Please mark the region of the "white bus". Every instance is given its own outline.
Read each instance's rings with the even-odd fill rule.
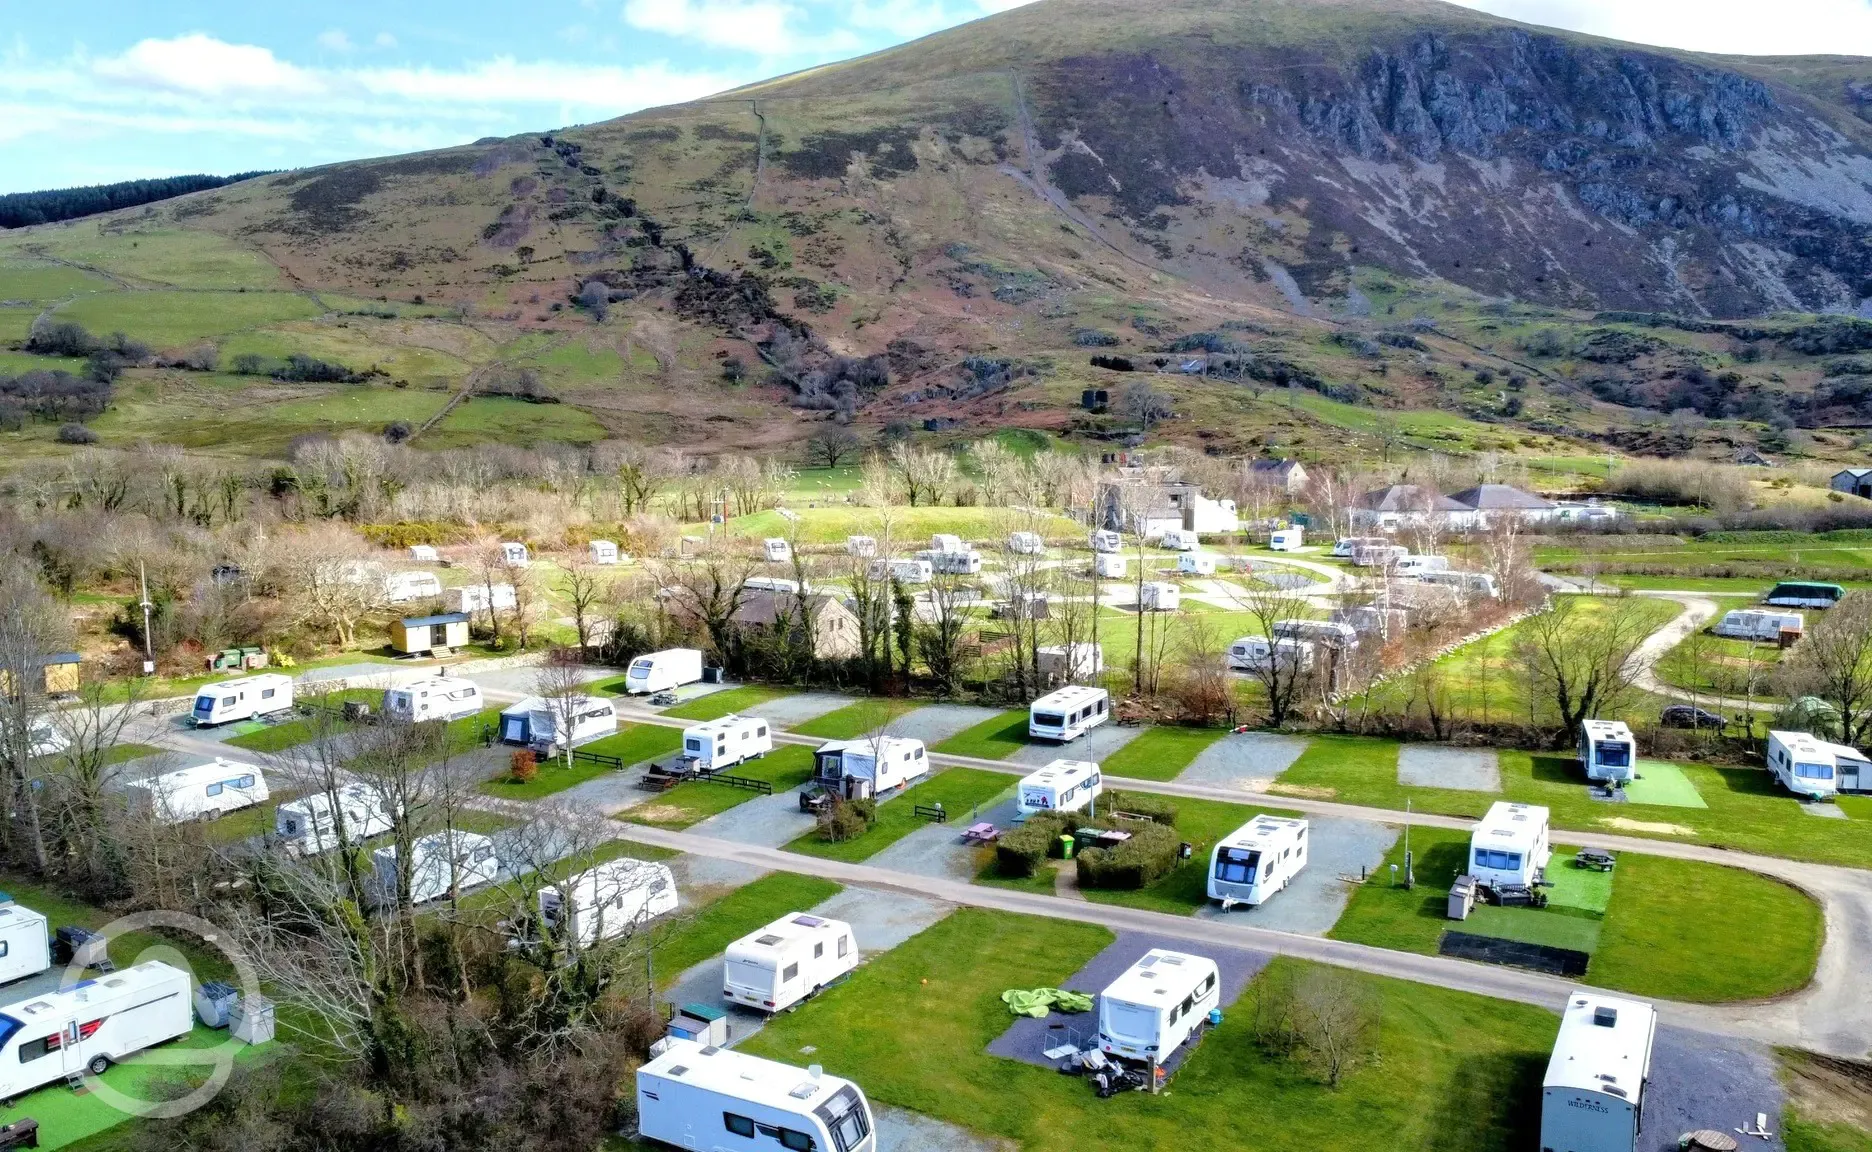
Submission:
[[[1624,783],[1633,780],[1636,768],[1636,749],[1633,734],[1624,722],[1587,718],[1581,725],[1578,748],[1578,754],[1589,780]]]
[[[37,1087],[89,1073],[96,1077],[134,1053],[189,1034],[194,1024],[189,973],[159,961],[149,961],[0,1008],[0,1099],[12,1100]]]
[[[125,792],[133,808],[151,813],[162,823],[173,823],[200,819],[213,820],[226,813],[263,803],[269,798],[270,792],[263,773],[252,765],[216,757],[212,760],[125,783]]]
[[[473,681],[462,678],[436,677],[385,691],[382,707],[386,715],[394,719],[414,723],[436,720],[448,721],[476,714],[483,708],[483,697],[479,686]]]
[[[1655,1010],[1646,1003],[1579,989],[1569,996],[1543,1081],[1540,1136],[1540,1147],[1558,1152],[1635,1152],[1642,1124],[1657,1019]]]
[[[875,1122],[863,1092],[851,1081],[823,1074],[817,1065],[805,1070],[728,1049],[679,1038],[660,1040],[653,1059],[637,1071],[638,1126],[641,1137],[684,1149],[794,1149],[809,1152],[876,1152]]]
[[[833,741],[819,747],[815,754],[815,782],[830,791],[847,799],[875,798],[902,787],[928,773],[930,764],[923,740],[874,735],[847,741]]]
[[[201,727],[271,715],[292,708],[294,701],[294,683],[288,675],[268,673],[209,684],[199,689],[190,714],[194,724]]]
[[[696,649],[678,648],[641,655],[632,662],[626,676],[626,692],[632,695],[655,693],[697,682],[702,679],[702,653]]]
[[[1549,809],[1543,806],[1498,801],[1493,803],[1483,819],[1472,832],[1468,871],[1482,883],[1494,887],[1510,885],[1531,887],[1541,880],[1552,853],[1549,841]]]
[[[724,997],[732,1001],[770,1014],[785,1010],[855,969],[860,957],[850,925],[842,921],[803,913],[791,913],[730,944],[724,954]]]
[[[1073,740],[1110,719],[1109,694],[1106,689],[1079,685],[1069,685],[1037,699],[1030,704],[1029,737],[1066,743]]]
[[[1207,892],[1210,899],[1221,901],[1225,908],[1237,903],[1255,907],[1286,887],[1306,865],[1309,825],[1307,820],[1260,815],[1217,842],[1212,852]]]
[[[393,826],[393,814],[400,814],[400,807],[386,799],[378,790],[361,782],[352,782],[337,788],[335,816],[331,793],[321,790],[277,806],[275,823],[275,834],[289,854],[310,856],[336,850],[342,841],[355,845],[390,831]]]
[[[419,904],[448,895],[452,886],[461,891],[494,881],[498,876],[499,863],[493,840],[485,835],[459,830],[434,833],[418,838],[412,844],[410,895],[412,902]],[[394,905],[398,884],[398,851],[394,843],[372,852],[374,896],[381,906]]]
[[[672,872],[665,864],[624,858],[601,864],[540,891],[537,898],[541,925],[560,939],[575,940],[581,949],[628,933],[660,915],[675,911],[680,901]]]
[[[1074,812],[1092,806],[1102,791],[1102,776],[1099,765],[1093,762],[1057,759],[1020,780],[1017,791],[1017,812],[1022,819],[1036,812]]]
[[[769,723],[762,718],[729,715],[684,729],[681,758],[701,772],[717,772],[747,760],[763,757],[774,748]]]
[[[1208,958],[1154,948],[1102,991],[1099,997],[1098,1024],[1100,1050],[1107,1055],[1155,1065],[1164,1063],[1201,1025],[1211,1010],[1220,1006],[1218,965]]]
[[[50,943],[47,917],[13,901],[10,897],[0,894],[0,984],[9,983],[44,972],[51,967]]]
[[[1839,791],[1857,791],[1872,788],[1872,766],[1857,749],[1822,740],[1806,732],[1769,731],[1766,759],[1768,769],[1777,782],[1796,796],[1813,802],[1835,797]]]

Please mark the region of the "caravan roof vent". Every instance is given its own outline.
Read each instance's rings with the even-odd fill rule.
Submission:
[[[1618,1015],[1618,1009],[1607,1006],[1600,1006],[1594,1009],[1593,1018],[1593,1023],[1598,1026],[1610,1028],[1616,1026]]]
[[[717,1046],[712,1045],[704,1047],[701,1051],[701,1055],[706,1056],[712,1056],[718,1054],[721,1049]]]
[[[669,1071],[670,1076],[680,1077],[686,1074],[689,1069],[683,1065],[674,1065]]]
[[[826,921],[820,918],[809,915],[800,915],[793,918],[792,923],[809,928],[816,928],[824,925]]]
[[[755,943],[764,946],[773,946],[781,943],[782,938],[776,935],[770,934],[766,934],[757,938]]]
[[[818,1083],[809,1080],[799,1084],[789,1091],[789,1096],[803,1100],[811,1098],[818,1091]]]
[[[1157,958],[1163,963],[1175,966],[1182,966],[1183,960],[1180,956],[1166,955],[1162,955]]]

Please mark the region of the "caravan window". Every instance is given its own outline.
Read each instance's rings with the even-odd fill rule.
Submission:
[[[241,777],[235,782],[235,786],[242,789],[250,789],[254,787],[256,778],[252,775],[246,775]]]
[[[1799,779],[1830,780],[1834,779],[1834,769],[1832,765],[1827,764],[1796,762],[1794,766],[1794,775]]]
[[[1198,990],[1198,995],[1205,995],[1215,987],[1216,981],[1216,976],[1212,974],[1207,976]]]
[[[260,694],[261,699],[270,699],[274,697],[277,689],[269,688],[264,690]]]
[[[823,957],[823,942],[815,942],[814,952],[815,960]]]
[[[837,944],[837,955],[841,958],[847,954],[848,945],[846,936],[841,935],[838,939]]]
[[[1474,854],[1475,867],[1506,871],[1518,871],[1522,861],[1521,853],[1498,850],[1477,849]]]
[[[736,1135],[750,1138],[755,1136],[756,1132],[755,1122],[750,1118],[731,1113],[724,1112],[723,1116],[725,1128],[730,1132]]]
[[[221,699],[220,703],[222,707],[233,707],[237,702],[235,697],[232,696]]]
[[[785,967],[782,977],[783,983],[793,981],[798,977],[799,969],[798,963],[796,962]]]
[[[768,730],[767,725],[763,724],[756,729],[755,734],[757,736],[763,737],[768,735]]]
[[[218,797],[223,793],[224,785],[220,781],[207,786],[206,791],[206,795],[210,797]]]
[[[777,1133],[782,1147],[800,1152],[814,1152],[816,1145],[811,1135],[787,1128],[780,1128]]]
[[[1064,717],[1056,713],[1035,714],[1034,722],[1037,726],[1046,727],[1064,727]]]
[[[1598,751],[1598,763],[1605,766],[1618,767],[1627,767],[1630,763],[1630,746],[1621,742],[1602,745]]]
[[[1228,883],[1249,884],[1254,883],[1259,854],[1257,850],[1223,848],[1219,855],[1215,874],[1217,879]]]
[[[22,1065],[42,1058],[59,1049],[62,1036],[58,1032],[46,1037],[22,1043],[19,1048],[19,1058]]]

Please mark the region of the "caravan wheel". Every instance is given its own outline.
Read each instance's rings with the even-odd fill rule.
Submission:
[[[101,1076],[108,1070],[112,1062],[109,1057],[100,1054],[92,1058],[87,1065],[88,1072],[94,1076]]]

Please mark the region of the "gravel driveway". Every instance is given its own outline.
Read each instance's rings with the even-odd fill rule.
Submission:
[[[748,714],[760,716],[779,728],[788,729],[856,702],[854,698],[825,693],[803,693],[770,700],[750,710]]]
[[[1763,1045],[1662,1025],[1657,1028],[1644,1113],[1644,1128],[1637,1145],[1638,1152],[1666,1152],[1677,1148],[1680,1135],[1696,1129],[1712,1129],[1735,1137],[1744,1149],[1781,1151],[1785,1147],[1779,1133],[1785,1096],[1771,1051]],[[1767,1113],[1769,1130],[1777,1134],[1770,1140],[1740,1136],[1733,1130],[1753,1124],[1757,1112]]]
[[[1177,782],[1239,789],[1245,791],[1262,791],[1296,761],[1309,744],[1305,738],[1258,732],[1225,735],[1211,744],[1176,778]]]
[[[1427,744],[1405,744],[1400,749],[1397,773],[1399,783],[1403,785],[1486,792],[1501,792],[1502,785],[1497,755],[1493,749],[1469,749]]]
[[[1342,874],[1358,877],[1361,868],[1376,870],[1399,835],[1398,829],[1381,823],[1335,817],[1314,816],[1309,818],[1310,855],[1306,865],[1285,889],[1260,906],[1223,912],[1220,903],[1210,902],[1196,912],[1201,917],[1225,917],[1259,928],[1322,936],[1337,922],[1350,898],[1352,886],[1338,878]]]
[[[1012,826],[1016,809],[1016,799],[1011,789],[1006,795],[976,813],[954,812],[947,824],[930,824],[911,833],[867,860],[866,864],[897,871],[967,882],[973,881],[975,849],[961,841],[962,832],[974,822],[988,821],[1005,830]]]
[[[697,834],[763,847],[778,848],[811,830],[816,822],[813,815],[799,811],[799,788],[784,792],[756,798],[695,824],[690,830]]]
[[[1048,741],[1030,743],[1007,757],[1005,761],[1039,768],[1056,759],[1066,759],[1101,762],[1144,732],[1143,726],[1126,726],[1108,721],[1072,742],[1061,744]]]
[[[945,704],[931,704],[911,711],[899,717],[888,725],[887,732],[892,737],[923,740],[926,745],[933,745],[998,715],[1000,710],[976,706]]]
[[[917,1113],[881,1104],[874,1099],[871,1103],[875,1119],[878,1152],[1003,1152],[1011,1147],[1006,1142],[978,1135],[960,1127]]]

